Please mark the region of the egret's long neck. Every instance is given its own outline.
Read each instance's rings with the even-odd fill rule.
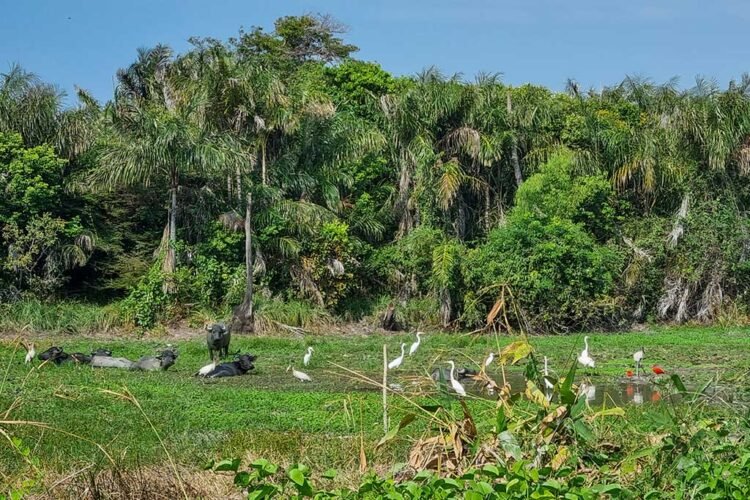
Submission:
[[[588,340],[589,339],[585,338],[584,337],[585,349],[587,352],[589,348],[588,344]]]
[[[403,356],[404,354],[405,344],[402,343],[401,348],[401,355]]]
[[[451,367],[450,376],[452,382],[454,379],[454,373],[455,367],[453,363],[451,363]]]
[[[544,359],[544,375],[547,376],[548,376],[548,361],[546,356]]]

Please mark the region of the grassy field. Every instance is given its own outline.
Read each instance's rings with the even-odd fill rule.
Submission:
[[[14,425],[12,430],[48,469],[60,473],[89,462],[108,462],[98,443],[119,465],[140,465],[164,462],[166,455],[158,440],[182,465],[199,466],[211,459],[233,456],[262,456],[285,463],[302,462],[319,469],[357,469],[361,442],[365,443],[369,464],[381,470],[406,460],[410,439],[401,439],[376,451],[374,445],[383,434],[380,392],[331,364],[335,363],[380,380],[382,376],[382,347],[385,342],[391,354],[397,352],[401,342],[412,343],[412,335],[273,337],[234,337],[231,349],[257,354],[256,372],[240,378],[206,381],[191,375],[208,360],[202,332],[197,331],[193,340],[110,339],[93,337],[56,336],[37,339],[37,352],[56,344],[68,351],[88,352],[97,347],[111,348],[115,355],[132,359],[151,354],[169,342],[179,348],[179,361],[166,373],[143,373],[69,365],[31,369],[23,363],[24,351],[8,338],[0,343],[1,375],[0,410],[11,409],[5,418],[48,423],[50,429]],[[750,369],[750,337],[747,330],[736,328],[675,328],[616,334],[590,334],[591,353],[598,363],[592,379],[605,381],[622,375],[632,364],[631,352],[645,346],[647,367],[657,363],[669,372],[679,373],[688,384],[699,384],[714,376],[727,383],[744,383]],[[429,369],[450,359],[469,367],[516,339],[507,336],[427,334],[417,355],[407,358],[401,369],[391,373],[390,380],[408,387],[414,380],[425,381]],[[583,343],[582,335],[529,338],[536,354],[549,357],[551,366],[561,371],[574,360]],[[311,365],[304,369],[313,379],[312,383],[297,382],[285,369],[291,362],[300,369],[306,345],[316,348]],[[10,446],[0,446],[0,470],[12,472],[21,462]],[[390,397],[392,422],[410,410],[409,404],[397,396]],[[478,414],[495,406],[491,401],[474,400],[471,406]],[[133,402],[114,395],[127,390],[139,401],[143,414]],[[428,424],[418,423],[408,429],[416,437]],[[500,379],[499,367],[494,367],[492,377]],[[635,415],[645,410],[634,408],[627,410]]]

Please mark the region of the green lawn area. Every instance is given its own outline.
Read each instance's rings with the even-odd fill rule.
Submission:
[[[49,365],[33,370],[23,363],[24,351],[7,338],[0,343],[2,378],[0,411],[13,407],[7,418],[43,422],[53,428],[44,430],[29,426],[9,426],[48,468],[62,472],[82,463],[105,460],[103,453],[91,442],[99,443],[119,464],[158,464],[166,459],[157,437],[136,405],[103,391],[121,392],[126,388],[135,396],[176,461],[196,467],[213,458],[252,455],[288,462],[299,461],[320,469],[355,467],[363,437],[370,464],[386,466],[406,459],[410,441],[403,439],[376,451],[373,446],[382,435],[381,392],[355,380],[331,362],[362,372],[379,381],[382,377],[382,347],[385,342],[391,354],[397,352],[401,342],[412,343],[413,335],[372,335],[285,337],[234,337],[231,349],[257,354],[256,372],[243,377],[206,381],[192,376],[208,360],[203,334],[197,330],[193,340],[111,339],[71,337],[46,337],[36,340],[38,352],[57,344],[69,352],[88,352],[97,347],[111,348],[115,355],[136,359],[170,343],[179,348],[179,360],[168,372],[146,373],[68,365],[58,367]],[[592,379],[606,381],[622,375],[632,364],[632,352],[643,346],[646,352],[645,367],[657,363],[669,372],[678,372],[688,384],[697,384],[717,375],[723,380],[738,383],[746,379],[750,366],[750,336],[745,328],[676,328],[617,334],[591,334],[590,351],[598,364]],[[430,334],[424,336],[420,350],[389,377],[408,388],[413,380],[426,379],[428,369],[452,359],[464,366],[476,365],[491,350],[499,350],[517,338],[490,335]],[[573,361],[583,345],[583,335],[529,337],[536,355],[549,357],[551,367],[561,372]],[[0,447],[0,469],[10,471],[19,464],[18,456],[5,444]],[[397,421],[411,407],[396,394],[390,398],[392,421]],[[284,369],[292,362],[311,376],[313,383],[299,383]],[[316,348],[310,367],[302,368],[302,358],[307,344]],[[471,404],[480,416],[484,408],[491,409],[495,402],[475,399]],[[408,429],[415,436],[428,425],[419,421]],[[497,364],[490,372],[498,380],[501,375]],[[643,410],[631,409],[634,415]]]

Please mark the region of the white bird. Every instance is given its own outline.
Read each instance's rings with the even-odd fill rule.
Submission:
[[[291,370],[293,376],[297,379],[303,382],[311,382],[312,380],[309,375],[303,372],[295,370],[291,365],[287,368],[286,372],[287,371]]]
[[[589,337],[585,335],[584,339],[585,347],[576,360],[585,367],[588,368],[595,368],[595,362],[593,358],[589,355],[589,351],[588,342]]]
[[[388,364],[388,368],[389,370],[397,368],[402,364],[404,357],[405,343],[401,343],[401,355],[398,357],[394,359]]]
[[[633,358],[636,364],[636,377],[638,377],[641,363],[645,356],[644,348],[642,346],[641,349],[633,354]]]
[[[204,377],[206,376],[215,369],[217,365],[217,361],[215,357],[214,360],[210,363],[202,367],[195,375],[195,376],[199,376]]]
[[[423,332],[422,332],[417,331],[416,336],[417,340],[413,343],[411,345],[409,351],[409,356],[413,355],[416,352],[420,345],[421,341],[421,335],[423,335]]]
[[[27,353],[25,357],[25,363],[29,363],[33,360],[36,355],[36,353],[33,342],[27,345],[26,344],[23,346],[27,348]]]
[[[307,353],[305,354],[303,358],[303,362],[304,366],[308,366],[311,359],[312,353],[314,350],[310,345],[307,349]]]
[[[485,360],[483,365],[485,369],[493,362],[495,354],[493,353],[495,352],[491,352]]]
[[[548,359],[545,355],[544,360],[544,383],[546,388],[549,389],[553,389],[554,385],[548,380],[549,373],[548,366]]]
[[[466,392],[462,384],[457,381],[454,377],[455,366],[453,361],[448,361],[451,367],[450,376],[450,382],[453,389],[458,395],[462,396],[466,396]]]
[[[579,395],[585,395],[587,401],[592,401],[596,399],[596,386],[592,384],[586,384],[584,381],[579,388]]]
[[[633,403],[636,404],[643,404],[644,399],[641,391],[640,388],[636,388],[634,393],[633,396]]]

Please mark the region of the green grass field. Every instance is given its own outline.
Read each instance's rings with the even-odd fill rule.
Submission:
[[[165,462],[165,454],[147,420],[134,404],[105,391],[120,393],[127,389],[136,398],[177,462],[198,467],[210,459],[233,456],[262,456],[285,462],[299,461],[320,469],[356,467],[362,437],[370,463],[383,468],[406,459],[410,441],[404,438],[376,451],[373,446],[383,434],[380,392],[330,364],[335,363],[380,380],[382,376],[382,346],[386,342],[390,353],[396,353],[401,342],[412,343],[412,335],[273,337],[234,337],[231,349],[257,354],[256,373],[241,377],[209,381],[193,377],[193,373],[208,361],[203,334],[197,330],[193,340],[152,340],[85,338],[70,336],[47,337],[36,340],[38,352],[57,344],[69,351],[89,352],[96,347],[110,347],[115,355],[136,359],[170,343],[179,348],[179,361],[167,372],[147,373],[69,365],[31,368],[23,363],[24,351],[8,338],[0,343],[1,374],[0,411],[10,410],[5,419],[44,422],[48,430],[28,425],[5,425],[24,442],[50,471],[63,472],[83,463],[108,461],[96,442],[120,465],[139,465]],[[750,369],[750,334],[741,328],[677,328],[618,334],[591,334],[590,347],[598,366],[592,378],[604,381],[620,376],[632,365],[631,353],[643,346],[646,351],[645,367],[658,364],[668,371],[679,373],[688,384],[699,384],[715,375],[727,383],[742,383]],[[459,365],[471,366],[516,339],[507,336],[426,335],[416,356],[407,357],[401,369],[391,373],[389,381],[409,387],[413,380],[426,380],[428,369],[453,358]],[[562,372],[575,358],[583,343],[583,335],[529,338],[537,355],[549,357],[551,366]],[[285,369],[291,362],[300,370],[306,345],[316,348],[311,365],[304,369],[314,380],[306,385],[297,381]],[[10,446],[0,445],[0,470],[11,471],[21,463]],[[390,399],[392,422],[409,411],[409,404],[395,394]],[[471,406],[480,414],[495,403],[476,399]],[[411,435],[416,435],[428,425],[423,422],[409,427]],[[498,365],[490,371],[496,380],[501,377]]]

